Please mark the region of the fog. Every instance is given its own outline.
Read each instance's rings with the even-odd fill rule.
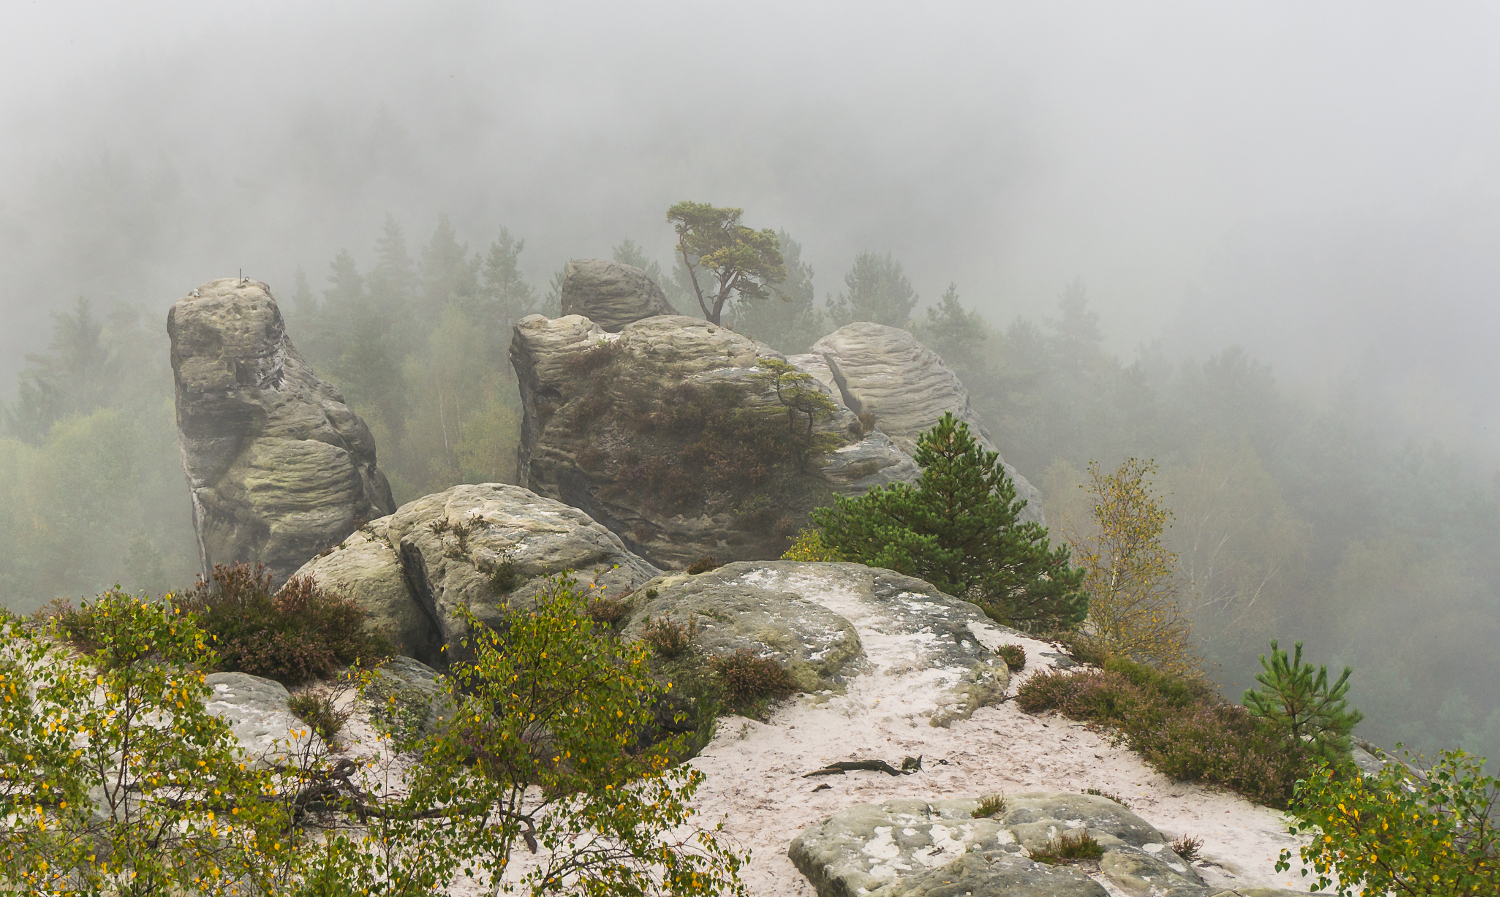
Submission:
[[[419,246],[445,212],[472,253],[485,249],[502,226],[526,241],[520,265],[539,288],[570,258],[605,256],[627,237],[670,266],[669,204],[686,199],[745,208],[745,224],[786,230],[801,243],[819,295],[837,292],[857,252],[892,252],[927,303],[950,284],[994,325],[1053,316],[1064,284],[1082,277],[1109,351],[1128,363],[1143,346],[1170,362],[1209,358],[1238,344],[1299,398],[1356,413],[1373,440],[1448,447],[1482,485],[1500,468],[1500,411],[1491,346],[1500,340],[1500,186],[1500,13],[1492,4],[1290,3],[806,4],[328,3],[67,2],[9,4],[0,49],[0,399],[10,401],[26,355],[47,348],[51,317],[79,298],[139,307],[163,363],[165,310],[199,283],[241,271],[289,298],[299,266],[320,293],[335,253],[346,247],[365,271],[387,212]]]
[[[501,224],[527,239],[527,262],[539,282],[568,258],[601,254],[627,235],[667,258],[666,206],[681,197],[742,206],[753,226],[784,227],[801,240],[826,292],[860,249],[895,252],[923,296],[935,298],[950,281],[993,318],[1045,314],[1064,281],[1081,275],[1118,350],[1160,337],[1181,354],[1237,342],[1283,371],[1310,379],[1379,376],[1397,395],[1444,386],[1453,407],[1409,405],[1419,427],[1469,435],[1498,412],[1484,360],[1500,319],[1480,291],[1495,280],[1500,227],[1493,8],[1477,3],[1422,10],[1391,4],[1085,4],[937,5],[917,13],[904,4],[762,4],[712,12],[700,4],[318,4],[217,4],[33,3],[13,13],[4,40],[3,305],[19,312],[3,341],[11,369],[49,309],[83,294],[140,301],[159,311],[200,281],[242,269],[284,291],[298,263],[314,278],[338,247],[367,248],[386,210],[418,237],[446,210],[465,239],[482,246]]]

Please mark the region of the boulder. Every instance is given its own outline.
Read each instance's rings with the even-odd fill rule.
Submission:
[[[924,800],[898,799],[850,807],[805,830],[791,842],[788,857],[813,884],[821,897],[978,894],[999,894],[1030,897],[1104,897],[1113,892],[1138,897],[1209,897],[1213,892],[1187,863],[1177,856],[1156,829],[1123,807],[1103,797],[1068,794],[1027,793],[1006,797],[1003,810],[993,816],[975,818],[978,799]],[[1097,865],[1045,864],[1030,858],[1064,833],[1085,831],[1104,849]],[[1110,891],[1086,873],[1096,870],[1112,886]]]
[[[666,617],[693,627],[692,644],[704,653],[722,655],[746,648],[779,661],[790,670],[804,692],[842,691],[846,676],[866,671],[890,677],[889,704],[939,727],[970,716],[981,706],[1001,701],[1010,680],[1007,665],[980,641],[1000,630],[974,605],[946,595],[925,582],[890,571],[855,563],[736,562],[702,574],[669,574],[643,584],[624,635],[639,638],[648,618]],[[862,645],[856,629],[881,633],[876,645]]]
[[[661,572],[626,549],[618,537],[577,509],[516,486],[501,484],[459,485],[412,501],[302,567],[296,574],[353,597],[372,613],[372,623],[394,634],[401,653],[438,668],[447,666],[443,651],[454,657],[467,631],[463,610],[492,625],[502,623],[506,605],[527,606],[554,574],[575,570],[578,579],[619,596]]]
[[[666,299],[660,287],[641,269],[602,259],[571,260],[565,268],[561,292],[561,312],[563,316],[578,315],[588,318],[607,332],[617,333],[626,325],[645,318],[660,315],[677,315],[676,311]]]
[[[206,710],[227,719],[234,735],[251,760],[260,765],[273,766],[279,763],[295,763],[300,757],[326,755],[326,749],[308,724],[291,713],[289,706],[290,694],[279,682],[240,672],[220,672],[206,675],[205,682],[213,691],[205,704]]]
[[[201,562],[206,574],[217,563],[254,562],[264,563],[278,585],[312,556],[344,539],[361,523],[395,510],[387,480],[377,467],[375,442],[368,428],[332,385],[318,378],[292,345],[275,301],[265,283],[222,278],[204,285],[172,306],[168,320],[180,447],[190,491]]]
[[[758,363],[785,359],[763,344],[700,319],[664,314],[627,324],[615,335],[584,316],[570,315],[551,320],[535,314],[516,324],[510,354],[518,376],[523,408],[522,438],[518,453],[518,479],[540,494],[578,507],[621,537],[627,547],[659,566],[685,566],[706,555],[725,561],[779,557],[814,507],[829,504],[834,494],[857,495],[874,486],[916,478],[917,466],[882,433],[867,433],[858,418],[814,380],[805,387],[823,391],[833,409],[812,419],[783,405],[771,373]]]
[[[692,645],[705,655],[724,656],[744,649],[771,658],[789,670],[802,692],[841,691],[845,672],[864,657],[859,640],[851,624],[836,613],[792,591],[767,587],[744,576],[762,567],[754,562],[741,562],[700,574],[669,574],[642,585],[644,597],[635,604],[623,634],[628,641],[641,638],[649,621],[666,619],[688,627]]]
[[[932,427],[945,412],[950,412],[970,430],[987,451],[1000,451],[977,413],[972,409],[965,386],[937,354],[921,344],[907,331],[871,322],[859,322],[847,325],[815,342],[807,356],[795,356],[798,365],[823,382],[831,382],[845,406],[856,414],[865,415],[903,451],[914,456],[919,435]],[[1028,501],[1020,519],[1045,524],[1039,491],[1007,463],[1004,468],[1015,484],[1017,497]]]

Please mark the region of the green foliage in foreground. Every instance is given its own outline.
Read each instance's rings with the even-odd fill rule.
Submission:
[[[1308,743],[1314,756],[1333,764],[1347,758],[1352,751],[1351,735],[1354,728],[1364,718],[1362,713],[1347,706],[1348,681],[1352,671],[1347,665],[1338,680],[1330,687],[1326,665],[1315,668],[1302,660],[1302,642],[1295,643],[1295,654],[1291,659],[1273,639],[1270,644],[1272,650],[1271,659],[1260,656],[1264,671],[1256,677],[1262,688],[1244,692],[1243,703],[1250,711],[1276,728],[1289,740]]]
[[[1500,841],[1496,828],[1496,814],[1500,807],[1500,781],[1483,773],[1484,760],[1456,751],[1443,753],[1437,764],[1423,774],[1415,774],[1404,763],[1390,762],[1376,775],[1362,776],[1328,765],[1320,765],[1298,784],[1291,810],[1298,820],[1289,832],[1311,839],[1300,851],[1301,861],[1319,876],[1314,891],[1335,885],[1339,897],[1353,897],[1357,894],[1392,894],[1404,897],[1489,897],[1500,892]],[[1281,872],[1290,868],[1291,851],[1283,850],[1276,868]]]
[[[11,617],[0,621],[0,886],[26,888],[29,892],[92,895],[141,895],[171,893],[227,894],[234,880],[254,875],[261,850],[272,850],[289,819],[266,775],[247,769],[227,723],[203,707],[210,690],[191,662],[213,656],[204,636],[187,615],[114,591],[91,605],[94,647],[84,662],[59,651],[48,638]]]
[[[513,613],[503,634],[476,626],[473,663],[460,669],[451,693],[460,710],[440,735],[403,745],[412,768],[360,769],[345,759],[333,764],[319,742],[301,735],[273,766],[245,757],[225,721],[204,709],[209,690],[194,663],[214,657],[191,613],[114,591],[90,605],[94,651],[82,659],[59,649],[52,633],[0,617],[0,890],[94,895],[231,894],[306,897],[367,893],[428,896],[464,875],[495,892],[637,895],[744,894],[736,874],[744,861],[697,821],[689,804],[702,774],[669,764],[673,742],[640,750],[635,736],[651,723],[655,696],[644,647],[623,645],[588,618],[585,596],[569,581],[558,581],[529,609]],[[518,845],[530,855],[522,870],[511,866]]]
[[[1017,520],[1026,502],[1016,499],[1014,486],[995,453],[983,450],[965,425],[947,412],[932,429],[920,435],[915,459],[923,470],[917,485],[895,483],[854,498],[837,497],[835,507],[813,511],[813,522],[821,530],[823,544],[846,559],[915,576],[948,593],[974,601],[995,618],[1010,625],[1039,629],[1077,626],[1088,613],[1087,595],[1081,588],[1083,572],[1069,567],[1067,545],[1051,549],[1044,526]]]

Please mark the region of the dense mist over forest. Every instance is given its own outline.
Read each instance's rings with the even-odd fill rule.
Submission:
[[[1500,233],[1499,12],[1480,3],[1422,10],[1390,4],[998,4],[765,4],[714,10],[699,4],[249,4],[236,11],[184,3],[114,4],[78,1],[15,10],[0,42],[0,382],[8,413],[0,459],[3,602],[21,608],[111,584],[159,590],[191,581],[194,548],[172,426],[165,309],[201,282],[242,271],[276,291],[294,340],[370,421],[400,501],[460,480],[509,478],[517,410],[503,354],[504,327],[476,337],[474,323],[548,307],[554,276],[570,258],[623,256],[658,264],[671,293],[673,236],[664,211],[683,198],[745,208],[745,224],[780,230],[800,251],[803,302],[827,316],[777,339],[830,326],[860,258],[887,260],[910,288],[912,328],[960,371],[1007,458],[1043,489],[1051,521],[1078,513],[1075,487],[1089,461],[1155,456],[1175,510],[1195,621],[1225,683],[1245,686],[1267,638],[1306,639],[1314,662],[1355,664],[1355,695],[1375,736],[1500,753],[1500,694],[1491,675],[1500,628],[1500,411],[1491,346],[1500,340]],[[428,419],[457,388],[466,431],[453,438]],[[71,383],[29,418],[26,391]]]

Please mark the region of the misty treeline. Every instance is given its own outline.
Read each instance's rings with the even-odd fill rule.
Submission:
[[[1269,639],[1302,640],[1316,662],[1355,667],[1353,702],[1368,714],[1361,735],[1426,751],[1455,746],[1500,758],[1500,686],[1490,672],[1467,667],[1500,640],[1500,504],[1493,481],[1459,448],[1393,445],[1357,389],[1316,400],[1277,381],[1269,367],[1234,347],[1203,359],[1175,362],[1151,346],[1127,361],[1109,351],[1081,280],[1064,285],[1052,317],[994,322],[973,311],[954,285],[925,303],[890,252],[863,252],[820,301],[800,244],[784,230],[778,235],[789,274],[778,300],[726,308],[725,324],[787,353],[804,351],[819,337],[855,319],[907,327],[955,368],[1008,460],[1041,487],[1053,531],[1085,526],[1089,514],[1083,484],[1091,459],[1110,469],[1127,457],[1154,458],[1173,521],[1167,539],[1181,559],[1181,592],[1199,644],[1231,697],[1250,684]],[[561,271],[539,285],[523,275],[524,238],[501,227],[471,248],[443,216],[426,239],[409,241],[400,223],[388,215],[369,251],[347,252],[275,289],[296,346],[370,424],[398,503],[461,482],[512,481],[521,410],[507,353],[513,322],[530,313],[558,314]],[[29,356],[0,440],[0,499],[12,512],[0,517],[0,585],[13,608],[24,611],[56,596],[88,596],[113,583],[157,593],[190,583],[197,559],[175,439],[167,345],[161,322],[124,307],[104,309],[83,300],[55,317],[48,347]],[[691,275],[680,257],[661,263],[632,239],[621,239],[613,258],[646,270],[681,313],[696,313]]]

